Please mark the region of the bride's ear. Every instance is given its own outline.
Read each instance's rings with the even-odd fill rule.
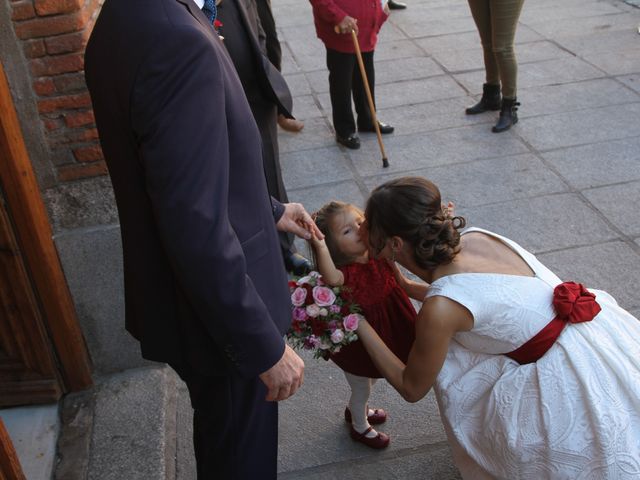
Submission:
[[[397,236],[392,236],[388,241],[388,243],[391,249],[395,254],[399,253],[402,249],[404,245],[404,243],[403,239]]]

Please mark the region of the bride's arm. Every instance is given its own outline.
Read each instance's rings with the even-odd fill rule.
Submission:
[[[409,279],[402,273],[395,262],[389,261],[389,263],[394,273],[394,275],[398,284],[410,298],[418,301],[423,302],[426,296],[429,286],[429,284],[422,282],[417,282]]]
[[[380,338],[373,328],[365,321],[358,326],[357,333],[377,368],[393,387],[409,402],[417,402],[425,396],[433,385],[446,357],[449,343],[453,335],[458,331],[471,329],[473,319],[469,311],[460,305],[444,297],[433,296],[426,300],[416,322],[416,339],[409,355],[407,365],[402,363]]]

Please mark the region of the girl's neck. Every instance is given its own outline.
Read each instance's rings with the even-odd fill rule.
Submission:
[[[355,257],[352,261],[352,263],[356,263],[365,264],[369,262],[369,253],[367,249],[362,255]]]

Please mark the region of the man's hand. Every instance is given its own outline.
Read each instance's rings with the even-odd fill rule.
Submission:
[[[354,18],[347,15],[343,19],[335,28],[336,33],[349,34],[353,30],[357,35],[358,31],[357,20]]]
[[[276,224],[278,230],[292,233],[304,239],[309,240],[313,237],[323,239],[324,235],[320,231],[311,217],[301,204],[297,203],[284,203],[285,212]]]
[[[287,344],[284,353],[280,360],[273,367],[258,376],[267,387],[268,391],[266,398],[267,401],[279,401],[287,399],[294,394],[303,383],[304,375],[304,362]]]

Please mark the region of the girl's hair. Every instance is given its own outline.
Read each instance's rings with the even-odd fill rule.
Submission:
[[[314,215],[315,222],[320,231],[325,235],[325,241],[333,262],[337,266],[345,265],[354,262],[353,258],[344,254],[338,247],[334,233],[331,227],[334,220],[338,215],[348,210],[352,210],[364,216],[364,212],[355,205],[339,201],[331,201],[319,209]]]
[[[430,181],[421,177],[403,177],[382,184],[373,191],[367,203],[365,215],[369,231],[369,240],[373,254],[378,254],[384,247],[388,238],[398,236],[413,247],[415,261],[419,267],[429,270],[441,265],[450,263],[460,250],[460,230],[466,226],[465,218],[458,216],[454,217],[442,206],[440,193],[438,187]]]

